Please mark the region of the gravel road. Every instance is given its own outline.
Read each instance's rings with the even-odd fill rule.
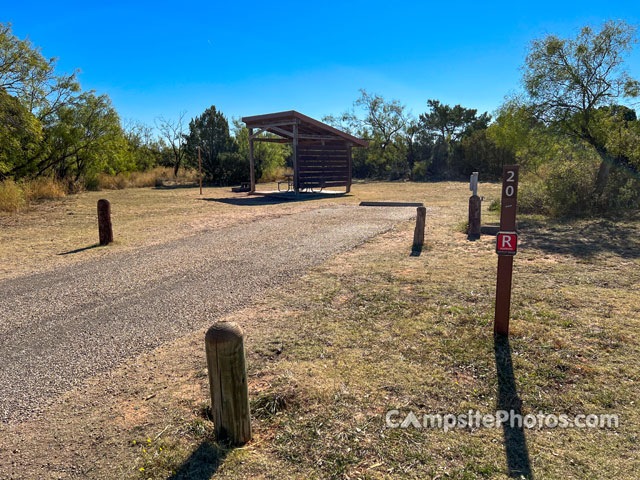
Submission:
[[[415,215],[415,208],[366,208],[351,206],[332,206],[205,232],[190,237],[53,270],[0,282],[0,422],[12,423],[36,416],[59,395],[83,383],[88,377],[105,372],[127,359],[207,325],[217,318],[249,304],[267,290],[303,273],[309,268],[344,250],[351,248]]]

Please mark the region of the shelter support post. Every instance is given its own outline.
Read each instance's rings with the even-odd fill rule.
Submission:
[[[249,151],[250,173],[250,193],[255,193],[255,171],[254,164],[253,143],[254,139],[252,138],[253,132],[253,128],[248,128],[249,144]]]
[[[346,187],[346,193],[350,193],[352,182],[352,144],[348,142],[347,146],[348,164],[348,183]]]
[[[293,124],[292,156],[293,155],[294,180],[294,187],[295,195],[297,196],[299,192],[299,182],[298,159],[298,142],[299,138],[298,133],[298,124],[297,122]]]

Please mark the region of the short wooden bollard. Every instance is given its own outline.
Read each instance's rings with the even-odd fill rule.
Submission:
[[[103,199],[99,199],[97,206],[98,217],[99,237],[99,241],[100,245],[107,245],[113,242],[113,235],[111,219],[110,201]]]
[[[414,234],[413,247],[416,248],[422,247],[424,244],[424,239],[426,220],[426,207],[417,207],[416,225],[415,227]]]
[[[236,324],[232,322],[219,322],[210,327],[206,334],[205,341],[211,399],[211,408],[216,439],[234,445],[242,445],[249,441],[252,435],[251,430],[245,355],[242,329]]]
[[[468,235],[472,239],[476,239],[480,238],[481,234],[481,199],[478,195],[474,195],[469,198],[469,201]]]

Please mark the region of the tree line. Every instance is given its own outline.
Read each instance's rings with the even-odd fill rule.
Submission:
[[[472,171],[479,171],[482,179],[498,179],[505,164],[519,163],[524,176],[522,209],[554,214],[599,213],[639,208],[640,125],[632,101],[640,95],[640,85],[624,68],[624,61],[637,39],[637,28],[622,21],[609,21],[597,28],[584,27],[572,39],[549,35],[530,44],[523,70],[521,94],[508,98],[492,115],[458,105],[446,105],[435,99],[426,99],[424,112],[414,117],[401,102],[362,90],[349,111],[324,117],[323,121],[369,141],[369,147],[353,149],[353,176],[365,179],[424,181],[467,178]],[[176,176],[181,169],[198,166],[198,149],[207,181],[224,186],[248,180],[248,132],[238,119],[231,122],[213,105],[187,122],[185,111],[173,118],[157,118],[154,128],[135,122],[122,122],[107,96],[81,90],[76,73],[61,74],[56,71],[56,59],[47,59],[26,39],[22,40],[13,35],[9,24],[0,24],[0,180],[52,176],[68,183],[70,189],[89,186],[98,173],[115,174],[147,170],[157,165],[170,166]],[[257,142],[254,147],[258,179],[273,180],[291,165],[291,149],[285,144]]]

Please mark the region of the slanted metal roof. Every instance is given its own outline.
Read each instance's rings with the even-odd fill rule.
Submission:
[[[293,137],[293,124],[298,123],[298,134],[301,139],[308,139],[325,137],[330,138],[341,139],[351,142],[356,146],[367,147],[369,143],[324,123],[293,110],[280,112],[252,116],[242,117],[242,121],[246,124],[248,128],[261,128],[268,132],[287,138]]]

